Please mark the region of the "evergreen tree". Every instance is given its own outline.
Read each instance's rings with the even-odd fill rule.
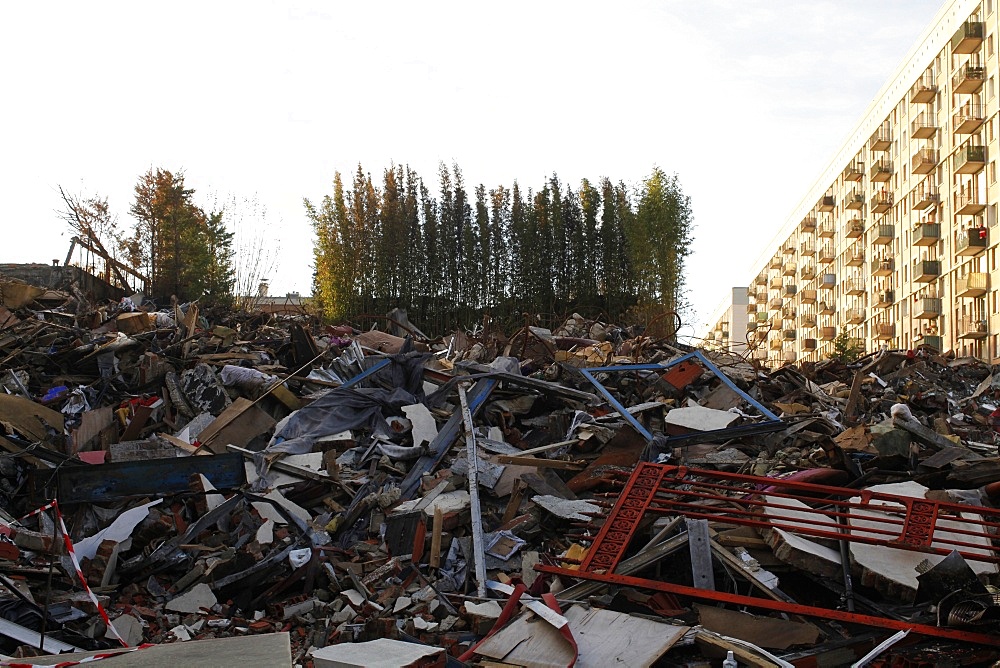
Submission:
[[[598,283],[603,253],[598,232],[598,220],[601,204],[601,194],[587,179],[583,179],[579,195],[582,220],[579,229],[579,233],[574,236],[574,254],[579,267],[577,285],[580,300],[587,305],[598,305]]]

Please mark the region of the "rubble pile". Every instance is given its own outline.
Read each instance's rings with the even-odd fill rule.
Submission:
[[[99,657],[110,665],[244,665],[251,654],[258,665],[367,666],[717,665],[729,655],[741,665],[918,665],[946,655],[954,665],[987,665],[1000,659],[997,528],[1000,524],[1000,375],[982,361],[920,351],[882,351],[850,363],[833,360],[766,371],[734,355],[705,352],[645,336],[641,330],[572,315],[554,331],[528,325],[509,335],[481,328],[431,340],[397,311],[385,319],[388,331],[320,326],[302,316],[278,321],[263,314],[203,314],[196,303],[156,310],[139,296],[104,304],[0,277],[0,649],[5,665],[66,665]]]

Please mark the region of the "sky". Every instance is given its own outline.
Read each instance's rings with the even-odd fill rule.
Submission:
[[[128,212],[137,178],[152,167],[182,172],[199,205],[235,201],[244,240],[263,235],[275,265],[269,273],[272,294],[310,292],[312,233],[301,202],[331,193],[334,172],[351,175],[360,163],[377,180],[389,164],[408,164],[434,188],[439,163],[459,164],[467,184],[539,186],[553,173],[575,189],[583,178],[640,184],[655,166],[677,175],[694,213],[694,241],[685,276],[693,309],[685,321],[691,332],[701,327],[732,286],[748,284],[753,265],[942,4],[937,0],[684,0],[596,2],[389,2],[72,2],[4,3],[0,8],[2,158],[0,162],[0,262],[50,262],[68,252],[70,233],[59,217],[59,186],[76,195],[107,197],[122,226],[133,224]]]

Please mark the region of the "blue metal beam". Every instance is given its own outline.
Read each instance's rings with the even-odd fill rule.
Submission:
[[[648,441],[653,439],[653,435],[597,380],[595,373],[614,373],[644,371],[662,372],[684,362],[694,359],[749,404],[761,413],[767,420],[763,422],[731,428],[702,432],[699,437],[708,437],[701,440],[711,440],[717,435],[723,437],[734,437],[742,432],[749,431],[748,427],[752,427],[754,432],[778,430],[782,425],[780,419],[767,408],[748,395],[699,351],[694,351],[672,361],[665,365],[657,364],[644,364],[622,365],[580,369],[580,371],[636,431],[645,437]],[[690,440],[691,434],[667,438],[668,442],[675,440]]]

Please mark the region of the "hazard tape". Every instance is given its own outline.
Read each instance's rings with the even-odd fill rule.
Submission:
[[[96,654],[90,657],[84,658],[78,661],[70,661],[53,664],[40,664],[13,662],[8,662],[0,663],[5,668],[66,668],[118,656],[139,650],[155,646],[154,644],[143,644],[138,646],[128,648],[124,651],[105,652]]]
[[[79,564],[70,535],[67,529],[56,499],[49,503],[21,518],[23,520],[53,508],[60,527],[64,544],[75,569],[78,578],[87,594],[96,607],[109,632],[120,642],[123,647],[129,648],[128,644],[120,635],[112,623],[106,611],[90,588]],[[71,663],[66,665],[76,665]]]

